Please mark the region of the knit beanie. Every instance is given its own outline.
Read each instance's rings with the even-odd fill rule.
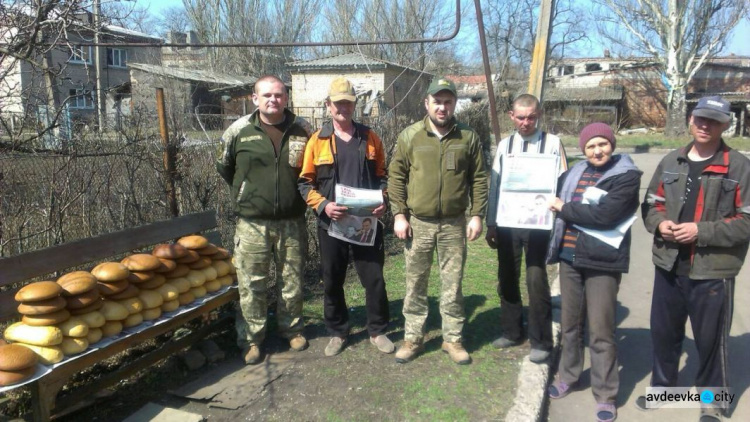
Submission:
[[[606,139],[611,143],[613,152],[616,146],[616,138],[614,133],[610,126],[604,123],[596,122],[597,123],[592,123],[583,128],[579,137],[579,147],[583,153],[585,146],[590,139],[597,137],[602,137]]]

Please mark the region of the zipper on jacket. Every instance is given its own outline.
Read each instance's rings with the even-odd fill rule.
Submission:
[[[240,201],[243,193],[246,186],[247,181],[245,180],[243,180],[240,187],[236,198],[236,202],[239,204]]]
[[[442,218],[442,199],[443,177],[443,152],[444,154],[443,145],[441,139],[437,137],[436,133],[436,140],[437,138],[440,154],[439,152],[438,163],[439,186],[438,197],[438,218]]]

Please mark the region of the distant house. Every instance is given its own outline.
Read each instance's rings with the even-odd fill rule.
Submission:
[[[349,53],[317,59],[287,63],[292,79],[292,105],[295,113],[306,118],[317,127],[326,117],[324,103],[330,83],[337,76],[344,76],[354,84],[358,99],[357,118],[361,120],[381,116],[389,112],[406,116],[413,120],[421,118],[424,114],[423,100],[426,89],[432,78],[431,74],[409,67],[365,56],[358,53]]]
[[[457,101],[456,112],[460,112],[464,108],[471,104],[488,100],[488,93],[486,77],[485,75],[446,75],[446,78],[452,81],[456,85],[458,97]]]
[[[55,108],[67,107],[67,113],[62,114],[74,122],[93,123],[97,121],[96,94],[101,94],[104,116],[108,126],[120,116],[130,114],[130,83],[129,62],[160,63],[161,53],[158,47],[162,40],[147,34],[112,25],[103,25],[100,35],[100,42],[112,44],[123,43],[146,43],[155,44],[156,48],[116,46],[98,47],[83,45],[94,41],[93,31],[85,27],[91,22],[91,14],[83,14],[79,31],[68,31],[63,47],[51,51],[51,67],[62,69],[61,75],[55,79],[54,91],[56,100]],[[7,77],[0,84],[0,109],[3,113],[32,114],[43,114],[49,105],[46,81],[40,72],[34,70],[28,62],[3,60]],[[100,61],[96,64],[95,53],[98,48]],[[97,88],[97,66],[101,85]]]
[[[156,88],[164,88],[168,108],[177,116],[187,117],[185,121],[189,127],[201,126],[205,129],[224,129],[240,116],[251,113],[254,109],[251,99],[252,89],[257,78],[252,76],[229,75],[207,70],[193,69],[136,63],[130,63],[134,108],[153,114],[156,109]]]
[[[668,91],[664,78],[657,64],[647,58],[612,58],[605,52],[605,57],[565,59],[551,66],[548,73],[544,100],[548,124],[574,131],[593,120],[604,121],[620,127],[664,127],[666,122],[666,99]],[[750,57],[727,56],[715,58],[706,63],[691,80],[687,93],[688,115],[700,97],[708,95],[721,95],[731,102],[735,118],[730,134],[747,135],[750,116]]]

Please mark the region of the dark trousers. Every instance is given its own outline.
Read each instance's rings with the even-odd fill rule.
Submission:
[[[522,320],[523,307],[520,290],[520,279],[522,254],[525,254],[526,264],[526,280],[529,298],[529,305],[527,335],[533,348],[548,351],[552,349],[552,319],[550,291],[545,261],[550,232],[546,230],[516,229],[497,227],[498,276],[499,281],[498,290],[501,300],[501,327],[506,338],[517,341],[523,337]]]
[[[349,333],[349,318],[347,305],[345,299],[344,286],[349,259],[349,251],[351,247],[355,267],[366,295],[367,327],[368,333],[372,336],[383,334],[387,331],[389,316],[388,300],[383,275],[384,256],[383,233],[382,227],[378,231],[374,246],[365,246],[355,245],[329,236],[327,230],[319,227],[318,232],[322,273],[324,285],[324,317],[327,330],[331,336],[346,337]]]
[[[690,319],[698,355],[699,367],[695,385],[699,387],[713,387],[724,388],[728,387],[727,370],[727,346],[733,310],[734,278],[705,280],[693,280],[685,276],[679,276],[657,267],[655,273],[655,277],[651,311],[651,334],[653,345],[653,368],[651,386],[675,387],[678,378],[679,364],[685,332],[685,323]]]
[[[589,331],[589,344],[591,363],[591,387],[597,403],[615,403],[619,387],[619,380],[615,331],[615,315],[617,300],[617,295],[622,274],[588,269],[577,269],[564,261],[560,261],[560,277],[562,308],[561,324],[562,338],[562,350],[558,372],[562,381],[568,384],[577,382],[583,370],[584,358],[584,329],[587,319]]]

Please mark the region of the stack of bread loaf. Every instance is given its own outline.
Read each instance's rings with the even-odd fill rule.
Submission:
[[[103,297],[103,305],[100,310],[106,321],[102,328],[103,336],[108,337],[116,336],[126,327],[131,327],[139,324],[143,321],[140,312],[144,308],[138,297],[140,290],[130,282],[130,271],[127,266],[117,262],[105,262],[96,266],[91,272],[96,277],[99,291]]]
[[[67,321],[70,317],[70,313],[66,308],[66,301],[61,297],[62,287],[53,281],[42,281],[29,284],[18,290],[14,299],[19,302],[18,311],[22,316],[22,320],[7,327],[4,333],[5,339],[30,349],[39,356],[40,361],[46,364],[51,364],[59,362],[64,358],[63,352],[60,346],[63,341],[63,332],[55,325]]]
[[[184,237],[178,240],[178,244],[184,246],[188,251],[189,261],[185,262],[188,266],[190,271],[186,276],[192,287],[191,291],[196,298],[202,297],[207,293],[211,293],[219,290],[224,286],[228,286],[234,283],[231,274],[235,273],[234,268],[229,260],[231,257],[226,249],[219,248],[212,244],[204,237],[196,235]]]
[[[0,386],[7,386],[19,383],[28,379],[34,375],[38,358],[36,354],[28,348],[13,344],[5,344],[3,341],[0,345]]]

